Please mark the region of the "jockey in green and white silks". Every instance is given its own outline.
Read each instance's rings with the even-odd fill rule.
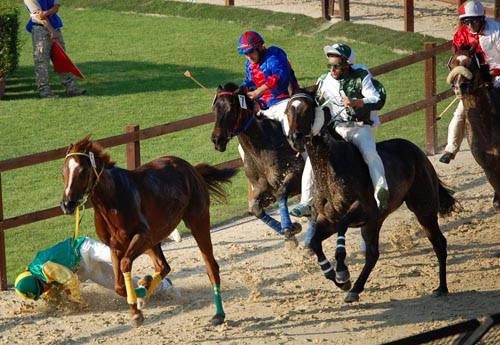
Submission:
[[[89,280],[109,289],[114,290],[114,273],[111,258],[110,248],[104,244],[88,237],[78,237],[76,240],[69,238],[37,253],[35,257],[22,273],[15,280],[15,289],[17,294],[22,297],[34,300],[51,298],[57,289],[53,289],[57,283],[68,295],[69,300],[77,303],[81,302],[79,282]],[[173,288],[169,279],[165,278],[155,291],[166,291]],[[134,277],[137,283],[140,278]]]
[[[333,126],[334,130],[346,140],[354,144],[359,150],[368,167],[374,190],[375,199],[379,208],[383,209],[387,207],[389,192],[383,164],[377,152],[372,127],[380,123],[376,110],[382,97],[372,82],[372,76],[366,67],[361,65],[354,65],[354,52],[350,47],[344,44],[336,44],[324,47],[324,52],[327,57],[330,72],[321,76],[318,80],[317,96],[320,106],[317,110],[317,116],[323,116],[323,108],[327,107],[330,111],[333,120],[327,125]]]

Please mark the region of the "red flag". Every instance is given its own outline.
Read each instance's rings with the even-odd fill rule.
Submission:
[[[61,46],[58,41],[54,39],[52,42],[51,60],[52,60],[54,71],[58,73],[72,73],[77,77],[81,79],[86,79],[69,57]]]

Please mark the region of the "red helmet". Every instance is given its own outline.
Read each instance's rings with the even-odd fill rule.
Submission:
[[[458,10],[459,18],[462,19],[468,17],[480,17],[485,16],[485,10],[483,6],[479,1],[469,0],[464,3],[460,6]]]
[[[247,31],[242,35],[240,36],[237,47],[239,54],[244,55],[242,54],[247,54],[251,52],[264,44],[264,40],[260,34],[254,31]]]

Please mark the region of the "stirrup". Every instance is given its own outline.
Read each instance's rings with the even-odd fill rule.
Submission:
[[[290,215],[297,217],[307,217],[311,215],[311,206],[299,204],[293,208],[290,212]]]

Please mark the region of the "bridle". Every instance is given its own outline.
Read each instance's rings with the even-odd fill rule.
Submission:
[[[239,112],[237,116],[237,120],[236,124],[243,122],[241,125],[234,128],[228,133],[228,140],[243,133],[248,129],[255,119],[254,112],[246,107],[246,96],[242,94],[238,94],[232,91],[221,91],[216,94],[214,100],[213,105],[215,105],[217,99],[221,96],[229,96],[233,97],[235,96],[239,97]],[[242,121],[238,121],[244,118],[246,117],[246,120]],[[245,106],[243,108],[243,101]]]
[[[313,113],[315,108],[318,104],[316,99],[310,95],[306,93],[298,93],[293,95],[292,95],[288,102],[288,105],[285,111],[285,114],[288,115],[288,111],[291,104],[294,100],[299,99],[304,99],[304,98],[312,103],[313,107]],[[310,123],[311,131],[306,135],[304,135],[304,139],[309,139],[314,135],[313,130],[314,125],[316,118],[317,117],[313,114],[311,118]],[[296,117],[295,113],[291,116]]]
[[[104,170],[104,163],[103,165],[100,172],[97,171],[97,167],[94,154],[93,152],[89,151],[89,153],[78,152],[74,152],[66,154],[65,158],[65,162],[69,157],[76,156],[80,156],[87,157],[89,160],[93,171],[95,176],[95,181],[90,187],[90,183],[87,187],[84,193],[84,195],[79,204],[79,206],[84,205],[87,200],[89,196],[93,191],[97,184],[98,184],[100,176],[101,176]]]

